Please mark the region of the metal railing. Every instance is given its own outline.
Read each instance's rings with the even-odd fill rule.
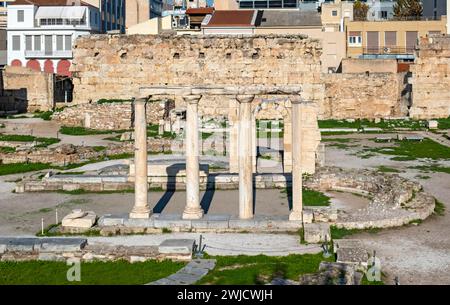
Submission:
[[[363,50],[363,54],[368,55],[374,54],[379,55],[400,54],[414,54],[415,47],[407,47],[393,46],[391,47],[364,47]]]
[[[25,57],[28,58],[71,58],[73,57],[72,50],[61,50],[57,51],[51,50],[53,51],[38,50],[40,51],[32,50],[29,50],[25,51]]]

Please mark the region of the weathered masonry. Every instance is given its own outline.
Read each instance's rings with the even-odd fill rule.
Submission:
[[[302,85],[304,89],[301,94],[302,99],[310,101],[320,101],[323,95],[323,86],[321,82],[320,56],[322,52],[320,41],[301,35],[277,36],[206,36],[146,35],[93,35],[77,39],[74,50],[74,61],[71,69],[75,88],[74,103],[82,103],[95,102],[100,99],[130,99],[139,95],[139,88],[144,86],[159,85],[163,86],[178,85],[213,85],[217,84],[238,85],[265,85],[269,86]],[[210,103],[205,96],[203,103],[215,105],[222,103],[222,99]],[[182,98],[178,97],[176,101],[182,103]]]

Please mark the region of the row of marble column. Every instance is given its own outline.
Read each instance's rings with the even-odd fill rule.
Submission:
[[[238,151],[239,169],[239,219],[249,219],[253,217],[253,143],[252,139],[254,132],[251,107],[255,95],[237,95],[236,99],[239,103]],[[201,95],[182,96],[187,106],[185,135],[186,159],[186,205],[182,217],[184,219],[201,219],[204,213],[200,205],[199,160],[199,137],[198,114],[198,105]],[[146,106],[147,99],[135,99],[135,201],[134,206],[130,214],[130,218],[149,218],[151,214],[148,201],[147,138]],[[301,116],[300,99],[296,95],[290,98],[292,105],[293,162],[292,181],[292,209],[289,216],[289,220],[302,220],[302,180],[300,139],[301,135]]]

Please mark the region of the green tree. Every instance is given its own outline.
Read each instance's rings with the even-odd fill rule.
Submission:
[[[354,20],[361,21],[366,21],[367,19],[367,13],[369,8],[367,4],[364,3],[359,0],[356,0],[353,7],[353,16]]]
[[[423,8],[420,0],[397,0],[395,5],[394,6],[394,16],[399,19],[420,19],[420,16],[421,18],[423,12]]]

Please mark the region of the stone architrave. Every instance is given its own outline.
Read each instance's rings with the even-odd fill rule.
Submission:
[[[251,105],[255,95],[237,95],[236,99],[239,103],[239,114],[240,118],[239,125],[239,135],[238,139],[239,153],[238,157],[239,161],[239,219],[248,219],[253,217],[253,161],[252,154],[253,156],[252,134],[253,130],[252,123],[252,118]]]
[[[201,95],[189,95],[183,97],[187,105],[186,137],[185,141],[186,153],[186,205],[182,217],[184,219],[199,219],[203,217],[203,210],[200,205],[199,196],[199,145],[198,112],[198,105]]]
[[[148,202],[148,189],[147,150],[147,135],[146,112],[146,108],[147,98],[140,98],[134,100],[135,112],[135,118],[134,122],[135,126],[135,204],[129,216],[131,218],[150,218],[150,210]]]

